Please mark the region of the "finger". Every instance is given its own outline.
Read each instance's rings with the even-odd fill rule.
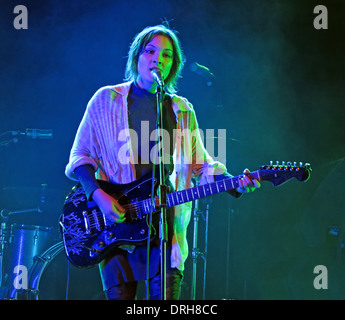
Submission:
[[[252,184],[252,179],[254,179],[254,177],[250,175],[250,170],[246,168],[247,169],[244,169],[242,178],[243,178],[246,183],[248,184]]]
[[[251,185],[253,185],[253,181],[254,179],[252,180],[249,176],[245,175],[244,175],[243,179],[244,183],[246,186]]]
[[[244,186],[243,178],[240,178],[238,179],[239,183],[239,187],[241,188],[245,187]]]
[[[123,218],[119,218],[115,221],[118,223],[124,223],[125,221],[125,217],[121,217]]]
[[[255,179],[253,181],[254,185],[256,188],[260,188],[261,184],[260,184],[259,180]]]
[[[245,175],[249,175],[250,173],[250,171],[247,167],[245,170],[244,168],[243,174]]]
[[[120,213],[125,213],[126,210],[120,205],[118,201],[116,201],[116,206],[115,204],[116,210],[117,211]]]
[[[250,185],[252,185],[256,188],[260,188],[261,184],[260,184],[259,180],[255,179],[254,177],[250,175],[250,171],[249,169],[245,169],[243,172],[243,178],[246,183]]]
[[[113,222],[119,223],[123,223],[125,220],[125,215],[123,214],[119,214],[118,212],[114,212],[111,214],[111,218],[115,221]]]
[[[123,212],[121,212],[117,210],[116,209],[115,213],[117,217],[118,220],[124,219],[125,217],[125,213]]]
[[[243,192],[244,193],[248,192],[248,189],[247,184],[242,177],[241,179],[240,177],[239,182],[239,192]]]
[[[243,179],[246,183],[251,183],[252,181],[250,177],[251,176],[245,175],[244,174]]]

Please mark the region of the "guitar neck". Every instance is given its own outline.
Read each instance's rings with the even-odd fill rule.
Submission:
[[[196,200],[216,194],[228,191],[233,190],[239,187],[239,180],[243,175],[232,177],[206,184],[199,185],[191,188],[167,194],[167,207],[171,207],[188,202]],[[150,210],[150,203],[151,199],[147,199],[143,201],[144,212],[149,214]],[[252,176],[260,181],[260,175],[259,170],[257,171],[251,172],[251,176]]]
[[[243,176],[233,176],[235,177],[228,178],[210,183],[201,185],[191,188],[171,193],[167,194],[167,207],[173,206],[187,202],[210,196],[216,194],[228,191],[233,190],[239,187],[239,179]],[[251,176],[255,177],[255,178],[260,180],[259,171],[251,172]]]

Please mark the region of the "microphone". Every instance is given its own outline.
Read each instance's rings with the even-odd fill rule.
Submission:
[[[34,129],[26,129],[25,132],[17,131],[12,131],[12,135],[14,136],[19,135],[24,135],[32,139],[51,139],[53,136],[53,130],[49,129],[50,130]]]
[[[215,77],[213,73],[205,66],[201,65],[196,62],[194,62],[190,64],[190,70],[198,75],[203,77],[207,79],[207,84],[208,86],[212,86],[212,81]]]
[[[26,129],[25,134],[26,132],[26,136],[31,138],[34,139],[51,139],[53,135],[53,131],[51,129],[47,130],[35,129]]]
[[[157,83],[159,86],[163,88],[164,86],[164,81],[163,79],[161,70],[157,69],[153,69],[152,71],[151,69],[151,74],[153,78]]]

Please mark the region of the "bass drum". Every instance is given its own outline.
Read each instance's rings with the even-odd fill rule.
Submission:
[[[7,235],[6,244],[3,257],[2,272],[2,280],[0,294],[0,299],[34,300],[38,300],[39,291],[38,287],[41,276],[44,270],[53,258],[63,250],[63,246],[62,241],[50,247],[54,240],[53,232],[52,228],[32,225],[12,224]]]
[[[21,296],[20,299],[28,300],[32,299],[32,292],[35,300],[38,300],[41,296],[39,288],[41,283],[40,281],[43,274],[46,268],[53,260],[56,256],[64,250],[63,240],[52,246],[36,259],[34,263],[29,272],[28,279],[28,286],[29,296],[26,296],[25,290],[20,294],[24,294],[24,296]]]

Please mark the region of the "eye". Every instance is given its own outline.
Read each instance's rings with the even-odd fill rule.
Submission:
[[[168,53],[164,53],[163,56],[164,57],[170,59],[172,58],[172,55]]]
[[[144,52],[148,54],[154,54],[154,50],[152,49],[145,49]]]

